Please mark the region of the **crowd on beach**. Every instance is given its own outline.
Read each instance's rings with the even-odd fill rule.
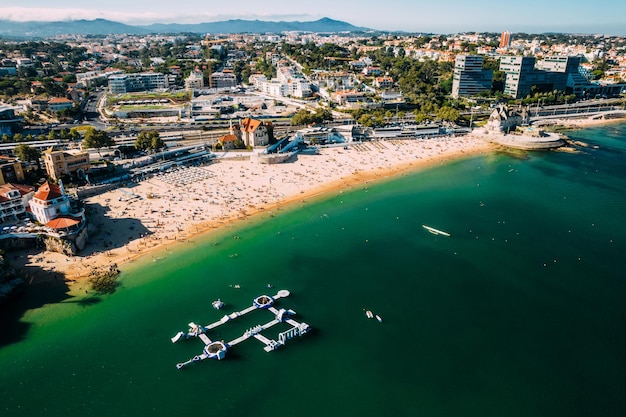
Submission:
[[[89,197],[84,200],[90,226],[90,237],[87,247],[77,256],[71,258],[55,253],[25,256],[24,265],[35,265],[63,273],[68,280],[80,282],[91,267],[116,263],[120,265],[150,253],[156,260],[165,255],[154,252],[158,249],[166,250],[171,244],[189,239],[198,234],[212,230],[262,211],[272,211],[285,204],[296,202],[334,190],[356,186],[366,182],[441,163],[448,159],[472,155],[492,149],[492,145],[468,135],[412,140],[392,140],[365,142],[344,147],[322,148],[319,155],[298,154],[284,163],[271,165],[260,163],[253,158],[246,160],[219,159],[206,166],[182,167],[155,175],[141,182]]]

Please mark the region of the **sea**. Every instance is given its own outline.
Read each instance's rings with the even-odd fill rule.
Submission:
[[[475,416],[486,417],[625,416],[626,408],[626,123],[567,132],[571,138],[586,143],[575,152],[496,152],[377,182],[364,183],[249,220],[125,267],[115,294],[70,297],[61,283],[33,285],[10,306],[0,311],[0,416],[90,417],[155,416]],[[175,365],[201,353],[203,345],[197,338],[172,343],[170,338],[193,322],[206,325],[251,305],[255,296],[275,294],[285,288],[291,296],[276,300],[276,307],[295,310],[295,320],[309,324],[312,330],[268,354],[254,337],[228,349],[225,360],[205,360],[178,370]],[[213,340],[231,341],[250,328],[274,319],[268,310],[256,310],[207,332]],[[277,340],[284,324],[262,331],[263,336]],[[218,312],[210,304],[219,297],[226,305]],[[451,234],[429,234],[423,224]],[[380,316],[383,322],[366,318],[366,309]]]

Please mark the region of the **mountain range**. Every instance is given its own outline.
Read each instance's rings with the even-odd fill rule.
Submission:
[[[282,21],[278,22],[254,20],[242,20],[238,19],[224,21],[193,24],[163,24],[157,23],[145,26],[134,26],[103,19],[47,22],[18,22],[7,20],[0,20],[0,36],[16,38],[43,38],[66,34],[73,35],[77,34],[92,35],[127,34],[142,35],[154,33],[277,33],[288,31],[325,32],[362,32],[367,31],[371,29],[355,26],[349,23],[328,18],[324,18],[314,21]]]

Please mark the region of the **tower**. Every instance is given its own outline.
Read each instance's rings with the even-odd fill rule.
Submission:
[[[510,46],[511,37],[511,33],[507,31],[505,31],[501,33],[501,36],[499,46],[501,48],[506,48]]]

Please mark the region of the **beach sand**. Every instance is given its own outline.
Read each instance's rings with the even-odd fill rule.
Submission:
[[[469,135],[460,137],[445,137],[421,140],[401,140],[375,141],[352,145],[348,147],[322,148],[319,155],[296,155],[285,163],[272,165],[261,164],[253,157],[249,160],[237,160],[222,158],[206,166],[182,168],[177,171],[158,175],[132,186],[119,188],[84,200],[89,224],[89,240],[85,249],[75,256],[37,250],[20,251],[12,256],[11,265],[16,269],[38,271],[27,278],[31,283],[39,280],[58,279],[63,276],[69,285],[71,293],[83,293],[89,288],[85,280],[92,268],[116,264],[123,270],[123,265],[145,256],[158,257],[160,250],[168,250],[174,245],[264,212],[271,212],[289,204],[301,202],[334,191],[445,163],[450,161],[491,151],[495,146]]]

